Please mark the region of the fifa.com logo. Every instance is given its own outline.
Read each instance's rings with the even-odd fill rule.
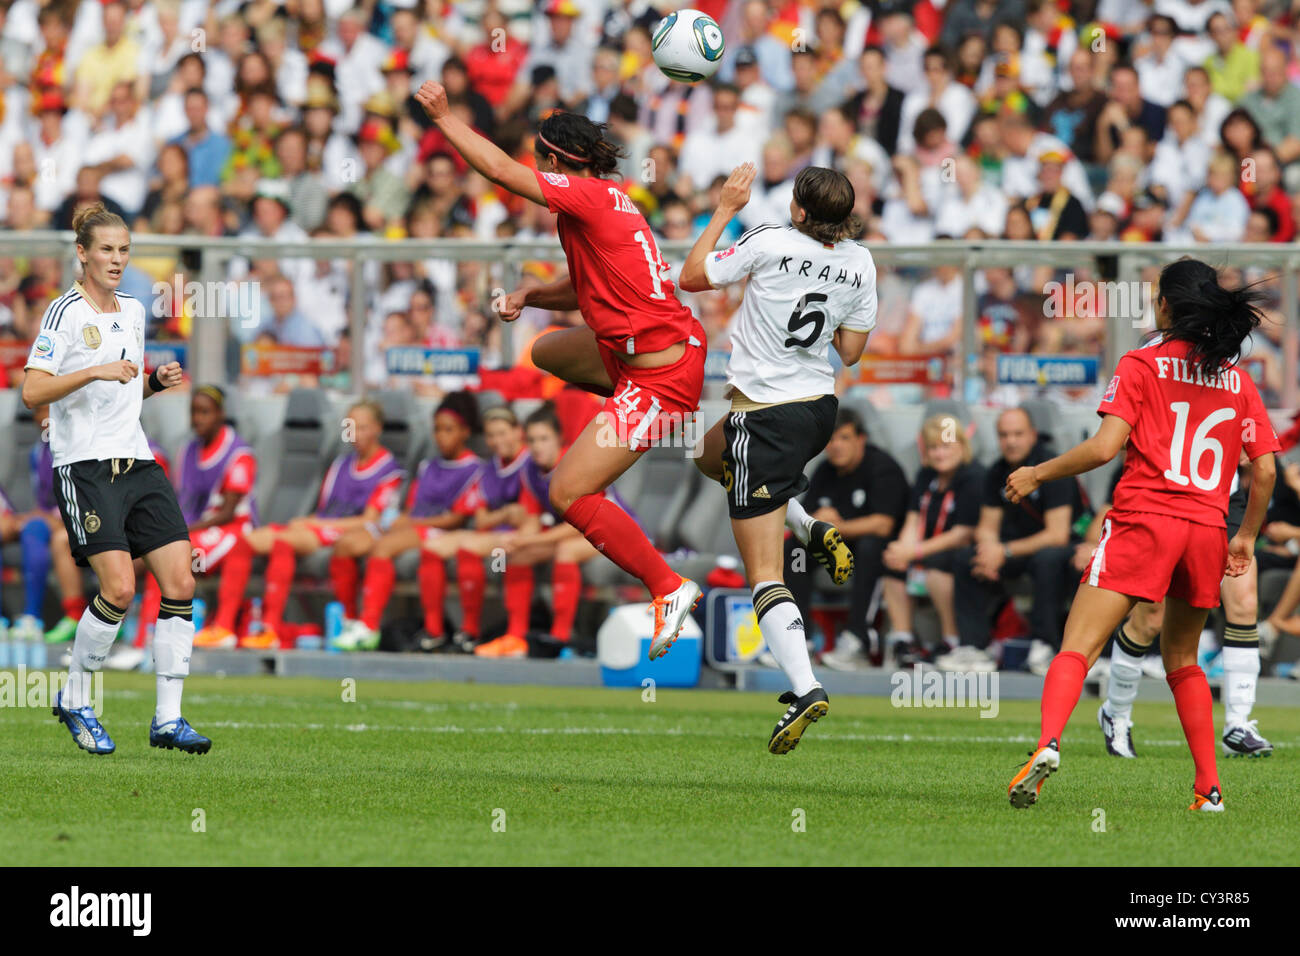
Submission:
[[[0,670],[0,708],[22,708],[45,709],[52,708],[59,695],[66,687],[70,675],[65,671],[28,670],[24,665],[12,670]],[[103,703],[103,671],[90,672],[86,704],[91,707],[97,718],[102,717]]]

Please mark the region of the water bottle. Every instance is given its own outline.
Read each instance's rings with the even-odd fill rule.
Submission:
[[[6,669],[16,667],[9,629],[9,620],[0,615],[0,669]]]
[[[201,598],[195,597],[192,601],[192,619],[194,628],[196,633],[201,630],[204,626],[206,614],[206,604]]]
[[[341,602],[335,601],[328,603],[325,609],[325,631],[324,640],[326,649],[331,652],[340,652],[336,642],[341,633],[344,619],[344,609]]]
[[[27,624],[27,669],[32,670],[44,670],[48,665],[47,649],[43,639],[43,631],[40,622],[34,618],[29,618]]]
[[[262,598],[254,598],[251,603],[248,631],[249,636],[258,636],[263,632],[264,628],[262,616]]]

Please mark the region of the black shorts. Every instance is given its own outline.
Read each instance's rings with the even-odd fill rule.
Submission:
[[[128,459],[119,459],[119,474],[113,475],[113,459],[80,461],[54,469],[54,493],[68,534],[71,551],[78,565],[87,566],[89,556],[106,551],[128,551],[133,559],[174,541],[189,539],[188,528],[173,489],[158,462],[137,460],[127,469]]]
[[[737,519],[756,517],[771,512],[805,491],[809,484],[803,468],[824,450],[833,432],[838,409],[838,399],[832,394],[813,400],[782,403],[751,411],[732,411],[724,418],[723,481],[731,517]]]
[[[1249,494],[1249,485],[1230,495],[1229,506],[1226,518],[1226,533],[1229,540],[1233,538],[1239,530],[1245,515]]]

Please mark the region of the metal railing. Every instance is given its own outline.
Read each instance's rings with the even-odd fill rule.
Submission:
[[[957,362],[956,374],[959,378],[978,351],[975,271],[990,267],[1048,266],[1058,271],[1088,270],[1094,277],[1101,275],[1100,261],[1113,260],[1117,282],[1139,284],[1143,268],[1187,256],[1203,259],[1217,268],[1232,267],[1274,271],[1280,276],[1281,311],[1285,324],[1282,344],[1284,377],[1282,395],[1286,407],[1300,406],[1300,311],[1297,306],[1297,273],[1300,269],[1300,245],[1262,244],[1171,245],[1156,243],[959,240],[917,245],[868,244],[878,267],[926,269],[950,264],[962,269],[964,285],[963,352],[968,362]],[[206,284],[227,281],[230,262],[236,258],[258,258],[398,262],[416,262],[435,258],[453,261],[473,260],[504,265],[502,284],[509,290],[519,281],[524,262],[564,260],[558,240],[367,239],[359,240],[317,239],[295,242],[260,239],[136,234],[132,236],[132,256],[190,252],[198,257],[198,280]],[[230,333],[228,316],[193,316],[191,376],[207,381],[224,381],[227,337]],[[70,284],[77,271],[72,232],[0,233],[0,258],[58,257],[63,260],[66,284]],[[353,268],[348,301],[353,381],[363,381],[367,294],[363,268]],[[1136,315],[1115,313],[1106,316],[1106,333],[1100,361],[1111,369],[1122,354],[1139,343],[1145,327]],[[663,242],[660,249],[667,261],[682,261],[692,244],[688,241]],[[515,359],[509,323],[503,327],[503,360]]]

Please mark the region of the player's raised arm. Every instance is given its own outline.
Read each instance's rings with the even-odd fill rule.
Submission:
[[[427,80],[414,96],[429,117],[453,146],[472,167],[486,178],[520,196],[541,205],[546,205],[535,171],[515,160],[489,140],[476,132],[450,111],[445,88],[439,83]]]
[[[752,163],[745,163],[734,169],[723,186],[718,206],[710,221],[689,252],[678,281],[678,287],[687,292],[705,291],[715,287],[709,280],[705,267],[705,257],[714,250],[724,230],[733,218],[749,202],[751,185],[756,175],[756,166]]]

